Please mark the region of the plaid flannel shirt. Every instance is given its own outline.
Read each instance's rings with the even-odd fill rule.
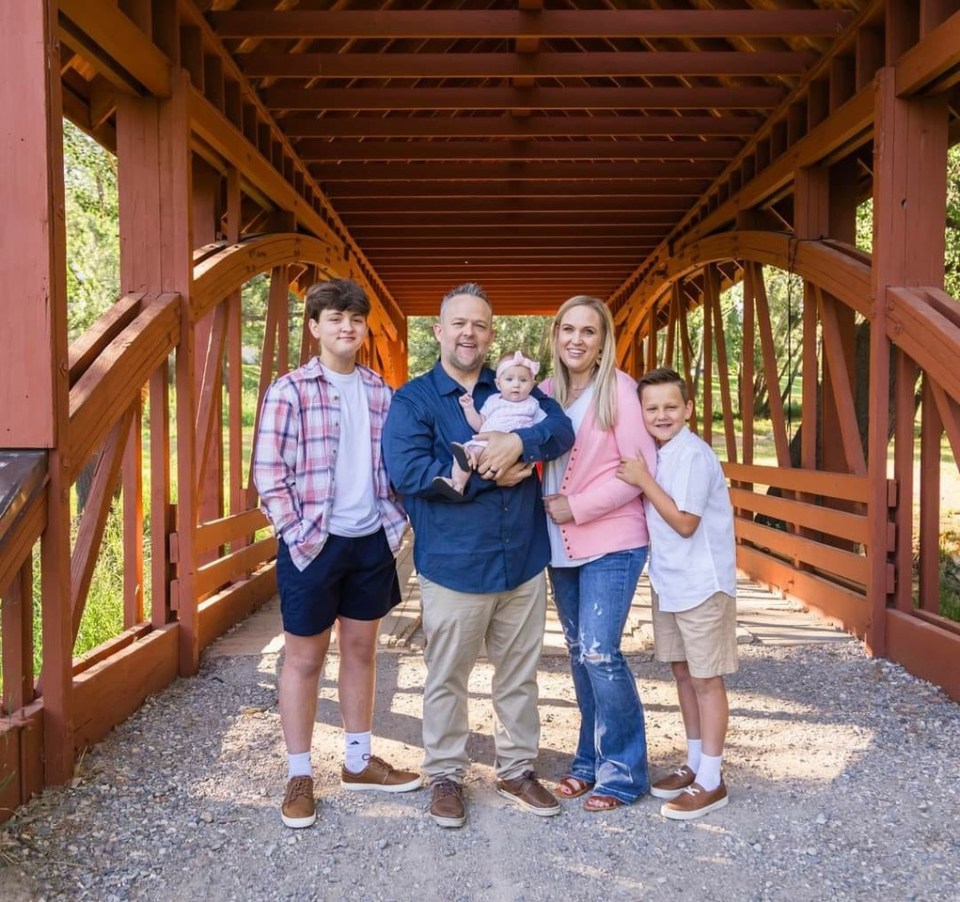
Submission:
[[[314,358],[305,365],[283,376],[271,385],[265,394],[254,454],[253,479],[260,496],[262,508],[289,549],[293,562],[302,571],[320,553],[329,533],[329,519],[334,497],[333,485],[340,432],[340,394],[325,377],[318,358]],[[381,435],[393,392],[373,370],[357,365],[369,402],[373,485],[387,539],[394,554],[398,550],[406,524],[406,514],[389,481],[382,458]]]

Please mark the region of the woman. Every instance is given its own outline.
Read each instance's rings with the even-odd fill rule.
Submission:
[[[552,326],[554,376],[540,387],[563,406],[576,431],[576,443],[566,455],[544,465],[544,492],[552,556],[549,570],[556,604],[568,648],[581,721],[577,751],[568,773],[560,780],[556,792],[562,798],[574,798],[590,793],[583,806],[588,811],[608,811],[633,802],[649,790],[643,710],[634,678],[620,650],[622,632],[640,574],[647,557],[648,535],[640,491],[616,477],[621,458],[635,458],[639,450],[650,468],[656,467],[656,447],[644,426],[634,380],[615,368],[614,324],[607,306],[596,298],[575,295],[560,307]]]

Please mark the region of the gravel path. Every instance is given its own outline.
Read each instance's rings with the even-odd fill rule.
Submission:
[[[794,647],[743,646],[741,671],[731,682],[731,726],[725,771],[732,803],[697,823],[665,822],[652,797],[614,813],[588,814],[573,800],[558,818],[538,819],[515,809],[493,792],[489,667],[478,666],[472,685],[468,824],[461,830],[441,830],[426,817],[427,791],[388,796],[342,793],[336,780],[342,749],[330,660],[324,680],[313,751],[322,799],[315,828],[295,832],[283,829],[277,812],[286,773],[276,703],[278,655],[207,658],[198,678],[175,682],[82,759],[73,787],[46,792],[0,829],[0,895],[2,899],[418,900],[691,899],[703,900],[960,899],[960,707],[893,664],[867,659],[856,641]],[[380,656],[375,751],[400,766],[417,767],[423,670],[420,654],[387,652]],[[550,781],[562,774],[575,734],[575,704],[564,658],[544,657],[540,674],[543,729],[540,773]],[[650,755],[656,771],[677,761],[684,741],[668,672],[645,653],[630,656],[646,708]]]

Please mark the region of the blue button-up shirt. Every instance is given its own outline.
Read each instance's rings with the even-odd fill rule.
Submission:
[[[486,594],[512,590],[542,571],[551,557],[539,478],[536,473],[513,487],[503,488],[473,473],[461,501],[449,501],[431,487],[436,476],[450,476],[452,460],[451,442],[467,442],[475,432],[467,422],[458,399],[466,390],[446,373],[438,361],[432,370],[408,383],[396,392],[384,427],[383,452],[390,480],[403,498],[415,532],[414,561],[418,572],[433,582],[461,593]],[[515,430],[523,443],[522,459],[527,462],[551,460],[571,449],[575,436],[572,425],[559,404],[535,388],[534,392],[547,418],[532,427]],[[494,371],[483,368],[472,393],[477,410],[496,391]]]

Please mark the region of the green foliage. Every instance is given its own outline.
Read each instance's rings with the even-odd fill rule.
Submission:
[[[538,381],[548,375],[550,368],[550,352],[549,339],[552,317],[542,316],[494,316],[495,337],[488,356],[488,362],[492,364],[505,352],[521,349],[541,363]],[[408,350],[409,374],[411,378],[429,370],[437,360],[438,348],[432,329],[437,317],[416,316],[408,318]]]
[[[71,340],[83,333],[119,296],[119,243],[117,169],[116,158],[67,120],[64,120],[64,164],[67,264],[68,333]]]

